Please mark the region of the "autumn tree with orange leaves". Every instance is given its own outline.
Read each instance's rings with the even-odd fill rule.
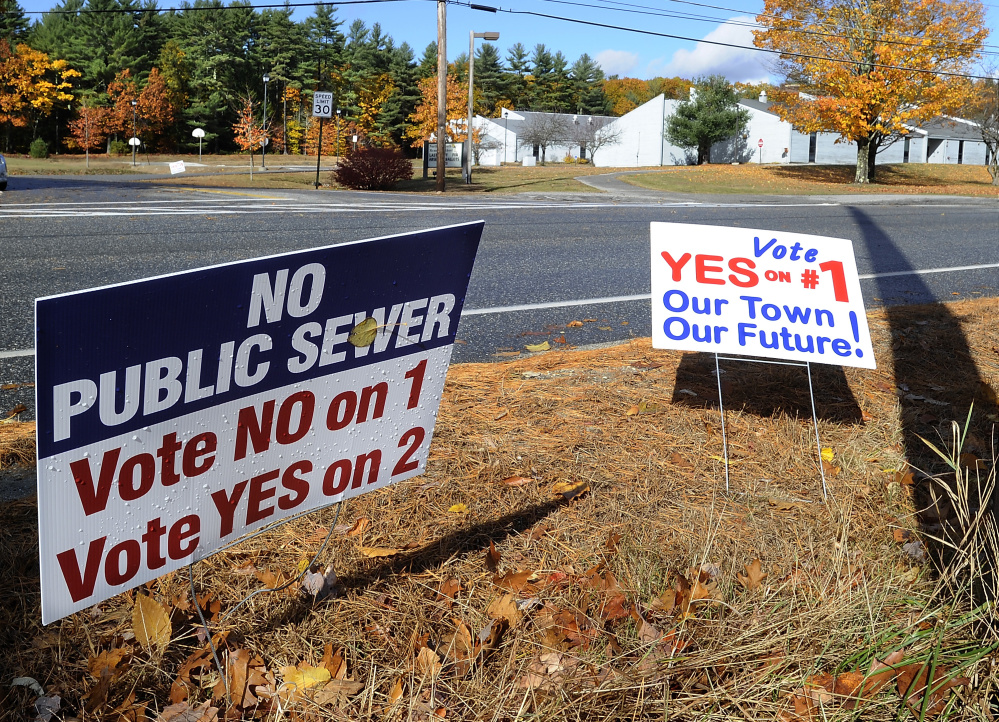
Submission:
[[[793,82],[801,85],[801,93],[785,90],[774,93],[772,110],[803,133],[827,131],[838,133],[841,139],[858,143],[855,183],[868,183],[873,177],[877,152],[910,132],[910,128],[938,116],[957,112],[966,101],[970,83],[951,74],[968,73],[988,33],[984,24],[985,10],[980,0],[766,0],[764,10],[755,18],[765,29],[753,31],[756,46],[779,52],[780,70]]]
[[[77,71],[70,69],[64,60],[53,60],[45,53],[35,50],[24,44],[18,44],[12,53],[0,56],[0,124],[10,127],[27,127],[40,118],[49,115],[58,104],[72,101],[72,96],[67,92],[71,87],[70,79],[80,75]]]
[[[424,141],[428,141],[437,133],[437,76],[435,75],[418,81],[422,99],[416,110],[409,118],[411,125],[404,131],[404,137],[412,140],[411,147],[421,147]],[[465,127],[467,120],[467,88],[458,83],[449,72],[447,76],[446,101],[446,114],[449,142],[462,142],[466,139]]]

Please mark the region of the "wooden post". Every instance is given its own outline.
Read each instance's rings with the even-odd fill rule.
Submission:
[[[446,0],[438,0],[438,39],[437,43],[438,59],[438,96],[437,141],[437,168],[436,189],[439,193],[445,191],[446,154],[447,90],[446,21]]]

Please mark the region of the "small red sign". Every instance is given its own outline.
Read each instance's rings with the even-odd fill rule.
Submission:
[[[759,139],[758,144],[759,147],[762,148],[764,143],[763,142],[763,138]]]

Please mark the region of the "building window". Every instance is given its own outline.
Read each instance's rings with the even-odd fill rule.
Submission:
[[[808,163],[816,163],[817,133],[813,132],[809,136],[809,144]]]
[[[910,138],[906,137],[904,140],[903,163],[910,163]]]
[[[958,145],[958,149],[957,164],[963,164],[963,160],[964,142],[965,141],[961,140]]]

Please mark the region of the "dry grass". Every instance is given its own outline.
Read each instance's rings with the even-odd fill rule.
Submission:
[[[802,195],[871,193],[876,194],[934,194],[997,197],[999,188],[993,186],[988,171],[982,166],[933,164],[902,164],[878,166],[875,184],[859,185],[854,183],[855,168],[851,166],[775,165],[744,164],[736,166],[726,165],[709,165],[656,173],[622,176],[623,180],[638,186],[659,190],[693,193]]]
[[[904,551],[902,543],[928,539],[917,516],[919,494],[931,483],[904,474],[908,421],[916,403],[897,388],[900,352],[913,343],[939,406],[920,406],[922,422],[949,439],[951,418],[965,419],[963,381],[934,371],[956,365],[938,325],[956,320],[984,386],[999,377],[999,301],[993,299],[873,312],[870,319],[880,370],[815,368],[822,444],[835,454],[827,469],[830,499],[823,501],[803,372],[794,368],[728,363],[724,374],[732,488],[725,493],[712,365],[699,356],[652,350],[647,339],[607,349],[547,353],[504,363],[456,365],[449,374],[426,475],[347,502],[320,565],[331,564],[339,576],[337,598],[316,602],[297,593],[260,595],[216,627],[232,681],[240,660],[256,654],[259,688],[233,715],[266,719],[630,720],[841,719],[890,720],[906,714],[894,681],[855,709],[843,698],[820,694],[822,674],[866,673],[875,661],[900,651],[907,663],[932,662],[935,675],[970,678],[956,693],[940,694],[948,709],[924,718],[989,720],[996,711],[995,638],[987,609],[974,609],[964,589],[967,564],[942,578]],[[0,645],[8,651],[0,675],[31,675],[63,700],[64,715],[90,719],[135,719],[140,707],[151,718],[170,703],[170,689],[185,661],[202,650],[183,572],[169,575],[142,589],[172,610],[172,638],[164,653],[144,651],[132,637],[133,594],[124,594],[44,629],[39,623],[35,508],[30,500],[0,507],[0,582],[7,591]],[[256,573],[292,574],[317,551],[335,515],[326,509],[199,563],[194,581],[223,614],[260,583]],[[284,678],[278,668],[304,663],[347,672],[344,699],[324,703],[266,697]],[[454,651],[467,631],[470,644],[504,610],[511,624],[496,646],[485,641],[473,663]],[[207,702],[219,678],[209,663],[192,671],[189,703]],[[21,688],[4,690],[1,705],[20,715],[35,697]],[[90,661],[113,649],[126,650],[124,660],[109,667],[103,687]],[[738,579],[757,558],[766,577],[759,585]],[[360,547],[396,548],[393,556],[367,558]],[[589,490],[570,500],[556,491],[582,484]],[[323,660],[326,644],[341,652],[345,668],[334,657]],[[532,481],[504,483],[517,475]]]

